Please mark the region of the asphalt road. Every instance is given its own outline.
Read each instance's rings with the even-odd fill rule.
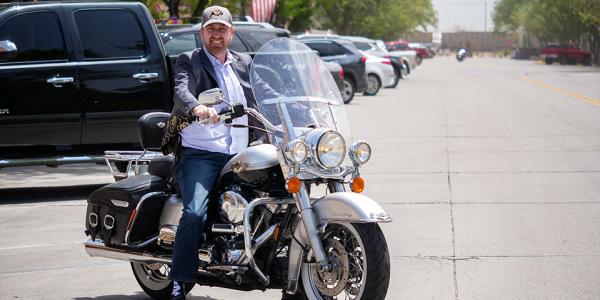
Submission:
[[[461,64],[452,58],[437,57],[426,61],[396,88],[383,90],[375,97],[357,97],[347,108],[356,138],[370,141],[375,155],[362,172],[367,185],[365,193],[380,202],[394,219],[393,223],[382,225],[390,250],[392,270],[388,299],[600,299],[600,124],[600,70],[581,66],[549,66],[534,62],[491,58],[469,58]],[[82,247],[85,195],[99,184],[112,181],[101,165],[76,165],[57,168],[20,168],[0,170],[0,262],[0,299],[147,299],[136,282],[127,263],[99,258],[89,258]],[[196,286],[190,299],[279,299],[280,291],[244,292]]]

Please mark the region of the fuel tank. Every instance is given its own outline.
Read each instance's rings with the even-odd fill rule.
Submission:
[[[263,144],[249,147],[240,152],[231,159],[225,166],[221,172],[220,177],[222,177],[230,173],[234,173],[243,181],[250,184],[260,186],[264,185],[270,182],[274,179],[280,179],[282,173],[279,164],[278,155],[276,147],[270,144]]]

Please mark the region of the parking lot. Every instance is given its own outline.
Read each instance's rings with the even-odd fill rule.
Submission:
[[[453,57],[436,57],[426,61],[394,89],[382,89],[376,97],[357,96],[347,107],[355,138],[371,142],[374,156],[361,173],[366,181],[365,193],[383,205],[395,221],[382,225],[390,251],[392,276],[387,299],[600,299],[600,130],[600,69],[591,67],[547,65],[538,62],[476,57],[459,64]],[[56,168],[40,167],[0,169],[0,252],[0,299],[147,299],[135,281],[128,263],[87,256],[82,245],[86,193],[97,185],[112,181],[101,165],[75,165]],[[280,290],[245,292],[195,286],[190,299],[280,299]]]

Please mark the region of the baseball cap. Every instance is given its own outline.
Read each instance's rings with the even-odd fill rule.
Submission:
[[[202,17],[202,27],[205,27],[210,24],[216,23],[220,23],[232,28],[232,17],[230,12],[227,8],[220,6],[210,6],[204,10]]]

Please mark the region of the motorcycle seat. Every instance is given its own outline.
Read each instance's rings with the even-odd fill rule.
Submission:
[[[175,162],[174,156],[170,155],[160,156],[153,159],[149,162],[148,167],[148,173],[162,178],[166,183],[174,170],[174,166]]]

